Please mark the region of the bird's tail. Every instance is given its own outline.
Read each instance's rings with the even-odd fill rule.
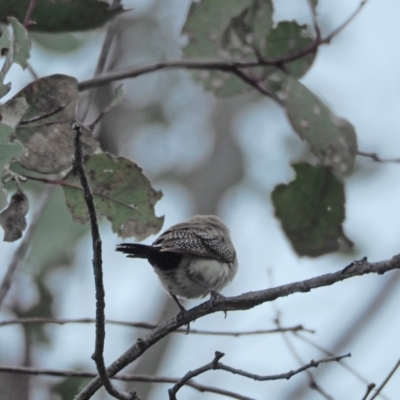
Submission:
[[[151,246],[142,244],[134,243],[124,243],[117,245],[116,251],[119,251],[125,254],[127,254],[127,257],[134,258],[141,258],[148,259],[149,255],[150,255],[156,250]]]

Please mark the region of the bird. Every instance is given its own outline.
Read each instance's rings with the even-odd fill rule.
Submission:
[[[222,296],[219,292],[234,279],[238,269],[238,262],[235,249],[230,237],[230,233],[228,228],[221,219],[214,215],[196,215],[185,222],[174,225],[165,231],[150,245],[135,243],[123,243],[118,245],[116,250],[125,254],[131,258],[140,258],[147,259],[154,269],[163,287],[167,291],[177,304],[181,311],[185,310],[178,298],[190,299],[203,298],[210,293],[212,299]]]

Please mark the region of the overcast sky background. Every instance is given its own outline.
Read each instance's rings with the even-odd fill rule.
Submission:
[[[219,213],[230,228],[239,258],[239,271],[234,281],[223,293],[230,296],[305,279],[341,269],[352,260],[366,256],[371,261],[384,260],[400,252],[400,164],[376,164],[369,160],[357,158],[355,170],[346,180],[346,210],[345,233],[357,245],[352,255],[332,254],[314,259],[297,257],[283,233],[267,197],[263,200],[251,187],[255,184],[269,194],[277,184],[290,181],[294,175],[289,163],[301,153],[304,146],[294,135],[282,111],[269,100],[261,99],[243,108],[235,117],[235,137],[246,156],[247,167],[245,179],[226,193],[220,203]],[[338,115],[347,119],[357,128],[359,150],[378,153],[383,158],[400,157],[400,59],[398,50],[400,2],[393,0],[369,0],[363,10],[331,44],[320,48],[315,63],[302,82],[315,93]],[[282,324],[288,326],[301,324],[317,333],[303,334],[330,351],[386,283],[400,275],[397,271],[386,275],[356,278],[308,293],[293,295],[245,312],[229,312],[227,318],[221,313],[208,316],[191,324],[192,329],[225,330],[266,329],[275,328],[273,320],[279,310]],[[281,335],[237,337],[214,337],[176,334],[160,372],[164,376],[181,377],[188,371],[211,361],[216,350],[226,353],[223,363],[257,374],[283,373],[300,366],[286,346]],[[104,278],[106,287],[106,318],[153,322],[159,308],[166,296],[151,268],[143,261],[129,260],[114,252],[115,245],[121,241],[112,234],[108,223],[103,223]],[[394,290],[382,308],[339,354],[353,353],[345,362],[370,382],[380,383],[400,357],[399,335],[400,331],[400,290]],[[75,269],[57,269],[47,283],[57,295],[57,313],[60,318],[94,317],[94,300],[90,237],[85,237],[78,246]],[[88,370],[95,370],[90,357],[93,351],[94,326],[67,325],[46,327],[53,340],[53,347],[40,346],[35,355],[36,366],[59,369],[80,366]],[[92,77],[104,33],[99,30],[83,34],[86,43],[76,51],[62,56],[50,52],[34,44],[31,63],[41,76],[59,73],[71,74],[81,80]],[[308,380],[305,373],[288,381],[256,382],[221,371],[213,371],[196,378],[198,382],[223,388],[257,399],[277,400],[294,398],[293,390]],[[182,82],[175,87],[170,106],[176,113],[184,102],[193,113],[180,114],[168,129],[180,136],[192,125],[201,126],[211,113],[214,101],[184,74],[180,74]],[[319,385],[335,399],[361,399],[367,386],[338,364],[326,364],[312,371]],[[187,1],[169,0],[153,10],[156,1],[124,1],[132,11],[144,16],[152,10],[152,16],[176,42],[184,19]],[[163,190],[164,196],[156,208],[157,215],[166,215],[164,228],[189,218],[194,212],[190,197],[182,184],[155,180],[155,186]],[[360,2],[352,0],[322,1],[318,8],[323,33],[327,34],[345,20],[357,7]],[[19,326],[0,329],[1,355],[4,364],[17,365],[21,360],[22,335]],[[108,365],[133,343],[135,336],[129,328],[107,327],[105,358]],[[305,0],[279,0],[274,15],[276,21],[295,18],[300,22],[311,22]],[[158,167],[141,155],[139,142],[130,142],[133,148],[124,150],[151,176],[156,174]],[[290,338],[304,364],[313,359],[324,358],[324,354],[301,341]],[[7,76],[13,83],[13,94],[32,79],[17,66]],[[24,297],[29,301],[36,295],[29,291],[29,265],[21,265],[19,274]],[[400,391],[400,371],[383,390],[386,399],[397,399]],[[186,388],[179,398],[212,400],[218,396]],[[3,260],[0,277],[6,268],[16,244],[0,244]],[[143,80],[151,88],[142,96],[149,99],[159,78],[156,72]],[[33,378],[34,400],[45,400],[39,379]],[[167,385],[158,385],[152,393],[151,399],[167,398]],[[303,398],[311,400],[323,398],[309,388]],[[195,306],[201,301],[189,301],[187,307]],[[188,143],[189,155],[197,147]],[[2,311],[0,318],[13,317]],[[108,398],[98,393],[93,399]]]

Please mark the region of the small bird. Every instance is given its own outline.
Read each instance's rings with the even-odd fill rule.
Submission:
[[[205,297],[208,293],[213,297],[220,296],[219,291],[232,281],[237,272],[238,264],[235,249],[231,241],[229,230],[221,219],[213,215],[197,215],[184,222],[172,226],[163,233],[150,245],[135,243],[125,243],[118,245],[116,250],[124,253],[133,258],[145,258],[152,265],[164,288],[176,302],[181,310],[185,309],[179,301],[178,297],[189,299]]]

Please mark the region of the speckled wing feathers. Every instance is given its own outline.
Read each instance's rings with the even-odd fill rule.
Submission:
[[[216,229],[207,227],[203,228],[197,227],[191,227],[187,225],[180,227],[180,223],[162,234],[153,244],[153,246],[161,246],[161,252],[165,251],[196,255],[201,257],[218,259],[224,262],[233,262],[235,255],[234,249],[229,249],[229,246],[224,242],[223,233]]]

